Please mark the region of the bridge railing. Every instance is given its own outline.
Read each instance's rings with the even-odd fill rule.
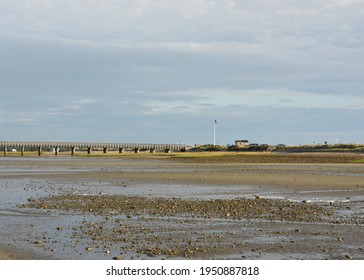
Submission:
[[[24,141],[0,141],[0,147],[3,147],[4,155],[6,157],[9,148],[14,148],[18,147],[21,148],[21,155],[23,156],[25,148],[37,148],[39,157],[41,154],[42,148],[54,148],[56,156],[58,153],[58,149],[65,148],[71,149],[71,154],[74,155],[76,148],[83,149],[87,149],[89,154],[94,149],[103,149],[105,154],[107,151],[107,149],[119,149],[119,152],[123,152],[123,150],[133,150],[137,153],[140,150],[150,150],[152,153],[156,150],[163,150],[167,153],[172,151],[185,151],[186,147],[184,144],[159,144],[131,143],[116,143],[94,142],[46,142]]]

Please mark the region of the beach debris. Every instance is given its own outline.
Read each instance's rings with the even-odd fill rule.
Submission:
[[[256,199],[238,198],[234,199],[222,199],[200,200],[171,198],[134,196],[114,195],[91,195],[87,196],[79,195],[60,195],[40,198],[18,206],[24,208],[43,208],[69,210],[76,210],[86,212],[91,212],[95,215],[105,215],[109,219],[110,215],[125,215],[129,220],[136,216],[152,215],[157,216],[179,216],[199,218],[221,218],[238,220],[243,219],[259,218],[267,220],[293,221],[300,222],[320,222],[324,220],[332,219],[333,213],[331,209],[311,204],[280,200],[262,198]]]
[[[72,236],[73,240],[87,240],[88,247],[84,248],[89,252],[97,248],[103,253],[111,254],[111,246],[117,245],[130,258],[138,254],[153,258],[176,257],[191,259],[212,256],[230,248],[237,251],[244,248],[260,254],[272,248],[250,247],[231,241],[242,233],[233,234],[214,230],[207,234],[202,231],[196,231],[191,235],[182,234],[189,230],[191,223],[200,223],[201,219],[209,223],[210,219],[244,220],[241,224],[242,230],[250,230],[250,220],[269,221],[308,222],[333,222],[335,218],[333,209],[315,204],[263,198],[207,199],[190,199],[136,196],[99,194],[95,195],[83,195],[71,194],[38,198],[20,206],[21,207],[38,208],[46,205],[51,209],[80,212],[84,215],[84,219],[79,226],[74,226]],[[257,236],[266,234],[264,230],[258,228],[256,232]],[[169,224],[172,220],[179,223],[177,227],[170,227]],[[281,229],[273,230],[273,234],[285,234]],[[293,233],[300,233],[300,228],[292,228]],[[296,243],[296,241],[287,239],[287,243]],[[122,259],[121,256],[114,256],[113,259]],[[95,220],[96,215],[104,218]],[[61,225],[56,230],[61,230]],[[163,223],[159,224],[162,219]],[[88,212],[92,209],[92,213]]]

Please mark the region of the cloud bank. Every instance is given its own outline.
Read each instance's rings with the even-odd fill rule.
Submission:
[[[0,107],[0,127],[4,140],[69,140],[135,142],[212,143],[212,122],[219,118],[218,139],[219,144],[233,143],[235,139],[246,138],[253,142],[298,144],[327,141],[362,142],[364,131],[361,121],[364,104],[364,81],[362,77],[364,53],[364,5],[363,1],[345,0],[294,1],[282,0],[258,1],[223,1],[203,0],[171,1],[159,0],[117,1],[5,0],[0,2],[0,91],[2,101]]]

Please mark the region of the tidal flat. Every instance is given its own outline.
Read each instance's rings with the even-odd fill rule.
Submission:
[[[162,259],[364,259],[364,165],[352,163],[359,158],[341,154],[325,155],[316,154],[300,155],[263,155],[259,163],[260,153],[255,155],[223,157],[214,154],[194,156],[152,155],[73,157],[68,156],[20,157],[0,158],[0,259],[7,259]]]

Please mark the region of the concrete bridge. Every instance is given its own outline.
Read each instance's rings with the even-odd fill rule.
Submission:
[[[48,148],[53,150],[56,156],[61,148],[70,150],[72,156],[75,155],[75,151],[78,150],[87,149],[87,153],[91,154],[93,150],[102,149],[103,153],[107,153],[109,149],[110,150],[116,150],[120,153],[122,153],[126,150],[131,150],[137,153],[141,150],[149,150],[152,154],[156,151],[164,151],[165,153],[169,153],[173,151],[179,151],[184,152],[186,148],[184,144],[150,144],[116,143],[87,142],[49,142],[7,141],[0,141],[0,147],[3,147],[4,156],[6,156],[10,148],[12,149],[16,148],[20,149],[21,156],[24,156],[25,149],[36,149],[38,152],[38,156],[41,156],[42,150]]]

